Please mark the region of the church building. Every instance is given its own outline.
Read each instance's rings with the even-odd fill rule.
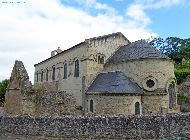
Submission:
[[[88,39],[68,49],[63,51],[59,48],[51,52],[51,57],[34,65],[35,67],[34,88],[44,88],[47,92],[60,91],[70,94],[76,99],[75,109],[87,113],[91,113],[103,115],[117,115],[121,114],[125,115],[140,114],[158,114],[172,112],[176,110],[177,105],[176,90],[175,91],[176,83],[176,79],[174,73],[174,65],[173,61],[143,40],[141,40],[131,43],[121,32],[111,34]]]

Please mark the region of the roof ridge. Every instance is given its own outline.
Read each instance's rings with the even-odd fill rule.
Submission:
[[[105,35],[94,37],[86,39],[85,38],[85,42],[91,40],[99,39],[112,36],[117,35],[121,35],[127,39],[121,32],[117,32],[113,33]]]

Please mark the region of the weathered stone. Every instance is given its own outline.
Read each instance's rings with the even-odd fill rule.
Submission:
[[[27,72],[22,62],[23,61],[17,61],[16,59],[11,75],[9,85],[8,84],[7,90],[5,96],[5,111],[9,114],[14,115],[18,115],[23,114],[23,112],[22,107],[23,109],[22,101],[25,95],[28,93],[32,92],[32,85],[30,81],[29,82],[29,77]]]
[[[190,129],[190,113],[186,114],[171,114],[155,116],[156,115],[130,116],[107,116],[83,117],[73,117],[69,116],[61,117],[32,117],[28,116],[6,117],[0,117],[0,139],[6,138],[6,135],[13,138],[26,139],[38,139],[36,140],[44,139],[42,140],[49,139],[77,139],[81,140],[86,139],[122,139],[133,139],[137,140],[150,139],[165,139],[163,138],[172,139],[190,139],[189,131]]]

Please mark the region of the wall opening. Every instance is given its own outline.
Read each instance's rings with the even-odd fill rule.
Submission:
[[[49,73],[48,75],[49,72],[47,68],[46,70],[46,81],[48,81],[48,77]]]
[[[52,80],[55,80],[55,66],[53,66],[52,73]]]
[[[139,115],[140,113],[140,104],[141,103],[137,102],[135,104],[135,115]]]
[[[92,112],[94,112],[93,104],[93,100],[90,100],[90,112],[94,113]]]
[[[148,79],[146,83],[147,87],[151,88],[154,87],[155,83],[152,79],[149,79],[149,81]]]
[[[66,79],[67,79],[67,64],[68,63],[64,64],[64,73],[63,78]]]
[[[98,64],[104,64],[104,56],[98,56]]]
[[[74,73],[74,77],[79,77],[79,61],[78,58],[75,62],[75,68]]]

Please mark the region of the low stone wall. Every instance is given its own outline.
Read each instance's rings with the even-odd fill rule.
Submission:
[[[35,137],[37,136],[41,138],[59,138],[86,139],[164,139],[162,138],[169,139],[175,139],[179,138],[188,139],[190,138],[190,113],[186,114],[169,114],[161,116],[130,116],[126,117],[122,116],[116,117],[101,117],[97,116],[93,117],[74,117],[70,116],[60,117],[52,118],[54,117],[38,117],[34,118],[29,116],[7,117],[0,117],[0,133],[2,138],[5,135],[9,134],[17,136],[30,137]]]

